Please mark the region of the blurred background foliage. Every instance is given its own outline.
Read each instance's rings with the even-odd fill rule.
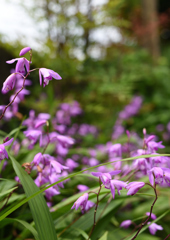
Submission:
[[[54,115],[57,108],[61,102],[70,102],[77,100],[84,111],[83,117],[78,121],[96,125],[102,134],[101,140],[110,139],[112,128],[118,116],[118,112],[128,103],[134,95],[139,95],[143,97],[143,105],[138,115],[128,120],[125,124],[128,129],[142,132],[143,127],[147,127],[148,133],[155,132],[157,124],[162,124],[166,125],[170,120],[170,83],[169,85],[170,72],[169,68],[170,62],[170,2],[167,0],[128,0],[108,0],[104,1],[80,0],[36,0],[28,7],[25,0],[19,2],[28,12],[35,22],[44,24],[43,33],[43,43],[40,51],[33,50],[33,67],[44,67],[52,69],[60,74],[64,80],[60,81],[52,80],[47,88],[43,89],[39,87],[38,71],[31,75],[33,83],[29,89],[31,93],[22,104],[20,110],[23,114],[27,113],[30,106],[40,112],[49,112]],[[18,53],[24,45],[19,40],[16,42],[0,42],[1,63],[11,58],[18,57]],[[9,73],[10,65],[1,65],[1,85]],[[3,97],[0,104],[8,103],[9,95]]]

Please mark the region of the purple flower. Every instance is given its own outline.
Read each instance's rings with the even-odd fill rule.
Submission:
[[[68,148],[69,147],[75,143],[75,140],[72,138],[68,136],[60,135],[58,134],[56,137],[57,139],[64,148]]]
[[[40,68],[39,71],[39,75],[40,85],[42,85],[42,75],[44,79],[43,86],[44,88],[47,84],[48,86],[49,81],[53,79],[52,78],[59,80],[60,80],[62,79],[60,75],[52,70],[44,68]]]
[[[163,181],[163,170],[159,167],[153,167],[149,172],[149,180],[152,185],[154,185],[154,180],[155,178],[155,183],[157,184],[161,184]]]
[[[66,165],[69,169],[70,173],[71,172],[75,169],[73,168],[76,168],[80,165],[71,159],[69,157],[66,161]]]
[[[132,195],[132,196],[138,192],[138,190],[142,188],[145,184],[144,182],[133,182],[129,183],[126,187],[127,191],[128,189],[127,195]]]
[[[15,71],[22,74],[25,74],[25,67],[28,73],[30,69],[30,63],[27,59],[23,57],[24,58],[17,58],[10,60],[6,61],[6,63],[11,64],[15,62],[16,60],[17,62],[16,66]]]
[[[45,120],[36,120],[35,124],[35,128],[39,128],[41,126],[47,125],[47,121]]]
[[[85,185],[80,184],[78,185],[77,186],[78,190],[81,192],[87,191],[89,188],[89,187]]]
[[[29,138],[30,141],[31,139],[31,143],[34,144],[36,143],[39,138],[42,134],[43,133],[39,130],[27,130],[22,133],[26,134],[24,135]]]
[[[122,155],[122,149],[121,144],[118,143],[113,145],[109,148],[109,153],[111,157],[119,157],[117,156],[121,157]]]
[[[138,169],[142,171],[144,171],[145,175],[147,172],[148,167],[149,169],[149,165],[146,159],[144,158],[139,158],[141,159],[136,159],[133,164],[134,169]]]
[[[170,169],[168,168],[162,168],[163,172],[163,177],[168,186],[170,186]]]
[[[86,212],[95,205],[92,201],[87,201],[85,209]],[[83,213],[83,212],[82,211],[82,213]]]
[[[46,198],[49,200],[51,200],[51,199],[54,195],[58,195],[61,193],[54,188],[55,187],[51,187],[49,188],[44,191],[45,193]]]
[[[5,148],[5,146],[7,146],[11,144],[13,140],[13,138],[9,139],[11,140],[4,142],[6,143],[0,144],[0,160],[2,160],[6,158],[8,158],[8,154]]]
[[[49,180],[51,184],[52,184],[60,180],[61,175],[59,175],[54,172],[53,173],[49,175]],[[55,185],[54,186],[54,187],[57,191],[59,189],[58,186],[62,188],[64,188],[63,182],[61,182]]]
[[[73,205],[71,209],[74,209],[75,207],[76,210],[80,207],[82,211],[83,214],[86,209],[86,205],[88,200],[88,193],[84,193],[82,196],[77,199],[77,200]]]
[[[45,120],[51,119],[49,118],[51,117],[50,114],[46,113],[42,113],[38,114],[38,119]]]
[[[123,221],[120,225],[120,227],[127,228],[132,224],[132,221],[130,220],[127,220]]]
[[[105,186],[105,188],[110,189],[110,180],[112,179],[112,175],[115,175],[120,173],[121,171],[122,170],[118,170],[114,171],[107,173],[94,172],[90,173],[94,176],[99,177],[102,182]]]
[[[89,161],[89,166],[95,166],[99,164],[99,161],[95,158],[90,158]]]
[[[163,145],[162,146],[162,141],[158,142],[153,141],[149,141],[147,144],[148,148],[151,152],[154,152],[158,150],[158,148],[162,148],[161,149],[166,147]]]
[[[14,88],[16,80],[16,74],[14,73],[9,76],[8,77],[3,84],[2,91],[2,93],[6,94],[6,93]]]
[[[26,47],[24,48],[20,51],[19,56],[23,56],[24,55],[29,51],[32,49],[30,47]]]
[[[67,169],[69,168],[65,166],[63,165],[62,165],[55,160],[56,159],[52,160],[51,158],[50,163],[50,165],[55,169],[56,173],[61,173],[62,170]]]
[[[157,218],[155,214],[151,213],[151,219],[155,220]],[[149,216],[150,216],[150,212],[146,212],[146,215]]]
[[[127,184],[127,183],[124,182],[119,180],[111,180],[110,183],[111,192],[114,200],[115,196],[115,188],[117,189],[119,196],[120,194],[120,190],[122,190],[122,188],[126,188]]]
[[[43,156],[42,153],[38,152],[40,153],[38,153],[35,155],[33,160],[32,163],[37,166],[40,164],[42,156]]]
[[[149,230],[152,235],[155,235],[156,231],[159,230],[163,230],[163,227],[162,226],[155,223],[153,223],[149,226]],[[150,222],[147,223],[150,224]]]

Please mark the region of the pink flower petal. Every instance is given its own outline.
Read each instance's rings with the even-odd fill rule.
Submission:
[[[30,47],[26,47],[24,48],[20,51],[19,56],[23,56],[24,55],[29,51],[32,49]]]

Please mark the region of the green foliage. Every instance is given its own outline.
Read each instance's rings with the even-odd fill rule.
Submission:
[[[48,239],[55,240],[57,239],[52,219],[44,197],[40,194],[38,196],[34,198],[29,201],[29,204],[38,234],[36,234],[36,240],[41,239],[39,240],[44,240]],[[11,156],[10,157],[14,169],[21,182],[27,197],[35,193],[39,190],[38,188],[30,176],[25,172],[17,161]],[[34,234],[35,236],[35,232],[34,230]]]

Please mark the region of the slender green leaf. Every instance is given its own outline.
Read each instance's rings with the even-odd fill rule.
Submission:
[[[98,239],[100,240],[107,240],[108,232],[107,230],[102,236],[102,237]]]
[[[19,127],[12,130],[7,136],[8,137],[10,137],[16,133],[20,131],[20,130],[25,128],[25,126],[21,126],[21,124]]]
[[[34,227],[30,224],[25,221],[18,219],[14,218],[16,219],[9,218],[4,219],[1,223],[0,228],[3,228],[4,226],[17,221],[18,222],[21,224],[32,233],[36,240],[39,240],[38,234]]]
[[[29,200],[29,204],[31,211],[40,240],[45,240],[49,239],[51,240],[55,240],[57,239],[57,235],[56,235],[53,221],[45,200],[42,194],[37,195],[34,199]],[[28,197],[38,192],[40,190],[39,189],[36,185],[32,179],[23,169],[20,165],[13,157],[9,155],[9,156],[11,160],[15,171],[21,182],[25,192],[27,196]]]
[[[76,232],[77,231],[85,238],[83,239],[88,239],[88,236],[86,232],[79,228],[74,228]]]
[[[13,188],[12,188],[4,192],[2,192],[0,193],[0,197],[4,196],[10,193],[14,190],[18,188],[19,187],[15,187]]]

